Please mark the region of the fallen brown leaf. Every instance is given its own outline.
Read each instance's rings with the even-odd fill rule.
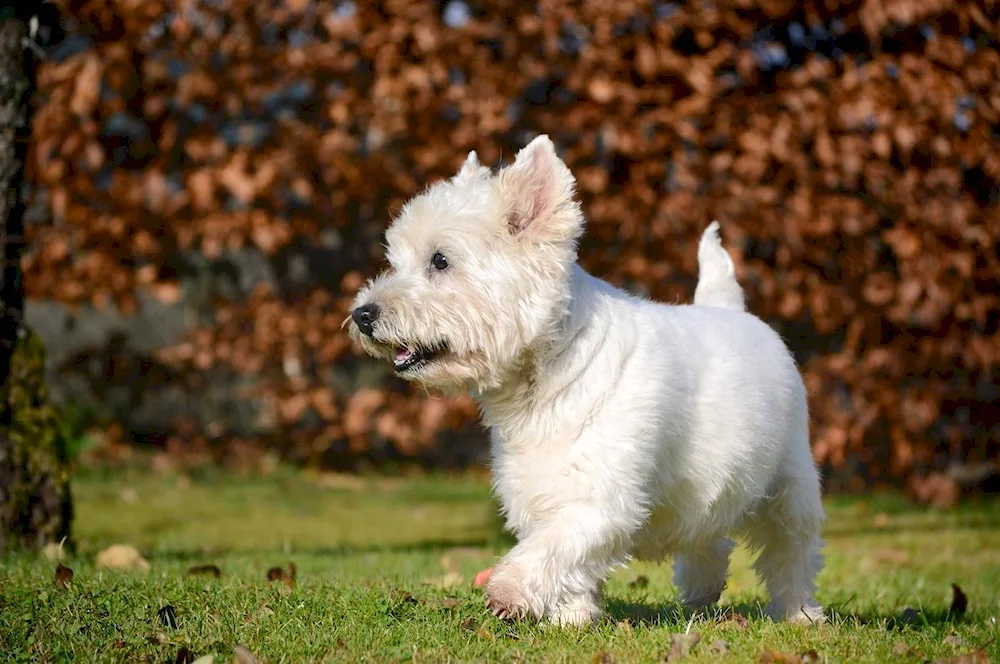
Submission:
[[[105,549],[98,554],[96,558],[96,565],[101,568],[122,569],[137,569],[143,571],[149,570],[149,564],[142,556],[138,549],[131,545],[119,544],[115,544]]]
[[[966,595],[958,585],[953,583],[952,586],[953,597],[950,609],[950,613],[956,617],[962,617],[966,613],[968,606],[968,599]]]
[[[634,580],[628,584],[629,588],[636,589],[643,589],[649,586],[649,579],[644,575],[640,575]]]
[[[716,639],[710,646],[710,651],[717,656],[724,656],[728,654],[730,649],[729,644],[725,639]]]
[[[207,564],[205,565],[200,565],[191,567],[186,571],[190,575],[211,575],[217,578],[221,577],[221,571],[219,567],[213,564]]]
[[[793,653],[775,651],[773,650],[766,650],[761,653],[758,661],[761,664],[800,664],[800,660],[799,656]]]
[[[71,584],[74,574],[72,569],[60,563],[56,568],[55,577],[55,582],[58,587],[66,588]]]
[[[909,563],[910,559],[908,554],[904,551],[896,549],[884,549],[876,552],[875,557],[877,561],[888,563],[895,565],[905,565]]]
[[[50,562],[61,562],[63,559],[63,548],[61,543],[51,542],[44,546],[42,551],[44,558]]]
[[[170,605],[166,605],[157,610],[157,615],[161,623],[166,627],[172,629],[177,629],[177,623],[176,612],[173,606]]]
[[[442,576],[423,580],[423,583],[427,585],[431,585],[446,589],[449,588],[453,588],[463,584],[464,580],[461,574],[454,572],[448,572]]]
[[[743,632],[749,628],[749,620],[741,614],[733,612],[730,612],[720,617],[719,621],[720,627],[724,628],[728,627],[736,629]]]
[[[799,660],[801,664],[817,664],[821,662],[821,658],[817,651],[811,648],[810,650],[803,652],[800,657]]]
[[[894,644],[893,649],[893,654],[900,656],[905,656],[909,655],[913,652],[909,645],[901,641],[899,641]]]
[[[474,618],[470,617],[467,617],[461,621],[460,625],[461,629],[471,631],[476,631],[476,622]]]
[[[603,651],[594,655],[592,659],[592,664],[616,664],[617,660],[616,656],[610,652]]]
[[[254,653],[241,644],[235,644],[233,651],[238,664],[259,664],[259,661]]]
[[[417,599],[410,593],[403,590],[394,589],[390,591],[390,598],[399,603],[411,603],[409,604],[417,603]]]
[[[295,567],[293,562],[289,566],[290,572],[287,572],[280,567],[272,567],[267,572],[267,578],[268,582],[279,581],[283,583],[287,588],[292,588],[294,584],[294,579]]]
[[[687,657],[692,649],[700,640],[700,633],[696,632],[681,634],[675,634],[671,635],[671,644],[668,652],[664,660],[666,662],[674,662],[679,661]]]

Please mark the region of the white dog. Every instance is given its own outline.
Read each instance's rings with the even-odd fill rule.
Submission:
[[[391,361],[399,375],[418,384],[447,391],[468,390],[477,397],[491,435],[494,482],[509,528],[519,541],[498,564],[486,584],[487,606],[500,617],[545,617],[560,624],[585,625],[602,616],[602,585],[611,571],[633,558],[657,561],[675,555],[675,579],[686,605],[695,609],[717,602],[726,583],[732,534],[742,534],[759,554],[755,567],[770,592],[772,617],[797,621],[822,621],[824,612],[814,599],[823,515],[818,474],[810,453],[806,392],[794,360],[776,332],[744,309],[743,293],[713,221],[699,246],[700,278],[693,306],[669,306],[632,296],[592,276],[576,264],[577,241],[585,227],[572,175],[543,135],[520,150],[514,163],[493,174],[472,152],[458,173],[410,200],[386,233],[389,269],[360,290],[352,314],[351,336],[371,355]]]

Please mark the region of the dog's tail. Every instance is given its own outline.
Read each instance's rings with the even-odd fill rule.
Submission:
[[[719,235],[719,221],[712,221],[703,233],[698,250],[699,278],[694,297],[694,305],[712,306],[742,311],[746,310],[744,292],[736,279],[734,263],[722,245]]]

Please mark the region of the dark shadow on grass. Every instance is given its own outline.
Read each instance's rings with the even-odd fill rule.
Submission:
[[[891,632],[907,628],[911,630],[938,629],[942,626],[960,621],[952,612],[944,608],[922,611],[910,609],[884,614],[868,612],[857,612],[828,607],[826,611],[830,624],[853,624],[869,627],[874,626]],[[616,622],[628,619],[633,624],[647,627],[668,625],[683,628],[692,615],[676,602],[658,603],[627,598],[616,598],[608,597],[605,607],[609,617]],[[735,614],[746,618],[751,625],[762,622],[771,622],[764,604],[759,602],[742,602],[731,605],[723,605],[707,610],[698,619],[726,621],[726,616]]]
[[[949,610],[944,608],[925,610],[910,608],[901,611],[883,614],[871,612],[860,612],[832,609],[827,612],[833,624],[855,624],[867,627],[876,627],[890,631],[898,631],[904,629],[919,631],[927,629],[937,629],[944,625],[960,622],[962,618],[958,617]]]
[[[685,626],[692,614],[677,602],[657,603],[625,598],[607,598],[605,607],[610,618],[616,621],[628,619],[633,624],[647,626],[668,625]],[[722,619],[727,615],[737,614],[752,622],[764,620],[769,620],[762,605],[758,603],[745,602],[732,605],[714,607],[701,614],[698,619]]]
[[[654,626],[670,624],[682,624],[684,620],[684,615],[680,604],[671,602],[658,604],[618,598],[606,598],[605,607],[609,618],[616,622],[627,620],[637,626]]]

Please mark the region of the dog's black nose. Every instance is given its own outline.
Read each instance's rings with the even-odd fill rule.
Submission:
[[[377,305],[372,303],[361,306],[354,309],[351,314],[353,320],[363,334],[370,337],[373,335],[373,325],[379,315],[379,309]]]

